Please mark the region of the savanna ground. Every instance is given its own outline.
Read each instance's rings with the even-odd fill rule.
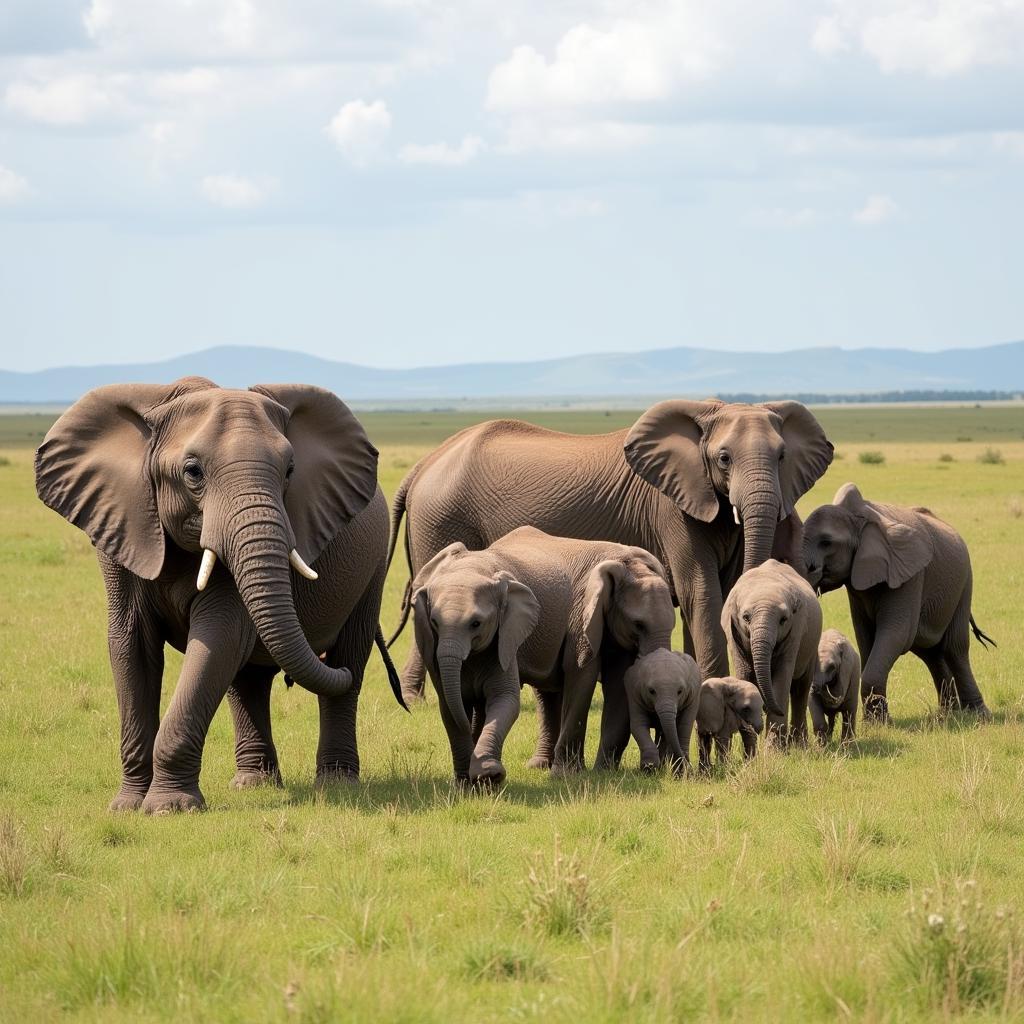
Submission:
[[[230,716],[220,711],[207,742],[202,781],[210,813],[183,817],[110,816],[105,808],[119,781],[117,717],[106,652],[104,595],[88,540],[35,500],[30,451],[49,418],[0,418],[0,1020],[306,1021],[929,1020],[966,1014],[977,1020],[1024,1019],[1024,798],[1024,661],[1020,625],[1024,609],[1024,409],[823,410],[820,414],[839,455],[825,478],[800,504],[804,515],[850,479],[870,498],[928,506],[960,528],[973,551],[976,619],[1001,644],[994,652],[972,646],[975,670],[995,720],[986,725],[935,715],[935,691],[922,665],[904,658],[891,677],[892,727],[865,726],[852,747],[764,755],[707,779],[639,776],[634,746],[621,773],[555,780],[524,769],[537,732],[530,694],[505,751],[510,781],[495,795],[463,795],[449,785],[450,759],[435,700],[408,715],[396,707],[374,654],[361,700],[362,785],[322,794],[311,787],[317,713],[312,695],[275,686],[273,720],[287,788],[234,792]],[[381,451],[381,483],[389,496],[417,457],[474,416],[464,413],[363,415]],[[632,422],[630,412],[555,412],[526,417],[567,430],[600,431]],[[383,616],[386,631],[395,622],[406,571],[399,563],[389,577]],[[850,631],[845,595],[825,597],[825,623]],[[173,689],[181,658],[168,657],[165,702]],[[396,647],[400,664],[410,641],[408,632]]]

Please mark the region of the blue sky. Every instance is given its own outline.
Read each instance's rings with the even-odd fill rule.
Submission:
[[[687,345],[766,350],[817,345],[939,347],[984,345],[1024,337],[1024,0],[810,0],[520,3],[485,0],[5,0],[0,9],[0,367],[25,370],[60,364],[156,359],[217,344],[269,344],[383,367]]]

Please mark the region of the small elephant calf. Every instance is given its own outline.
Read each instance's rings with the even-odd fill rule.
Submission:
[[[860,687],[861,665],[859,654],[849,639],[836,629],[829,629],[822,634],[818,649],[818,665],[812,681],[809,705],[814,734],[823,746],[831,739],[837,716],[842,714],[841,741],[854,739]]]
[[[698,737],[700,771],[709,772],[711,768],[711,747],[713,739],[719,764],[723,764],[728,756],[734,735],[739,732],[742,740],[745,760],[756,756],[757,738],[764,728],[764,703],[755,684],[730,676],[705,679],[701,687],[698,715],[696,722]]]
[[[690,655],[665,649],[660,649],[637,659],[623,676],[629,709],[630,729],[641,751],[641,770],[656,771],[665,757],[671,754],[673,770],[679,775],[690,764],[689,751],[690,740],[700,701],[700,673],[695,661]],[[657,744],[652,742],[650,732],[654,728]]]

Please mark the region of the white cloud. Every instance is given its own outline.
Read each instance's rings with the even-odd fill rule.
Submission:
[[[153,95],[161,99],[174,100],[181,98],[201,98],[215,92],[222,87],[222,76],[215,70],[203,67],[197,67],[185,72],[170,72],[157,75],[152,84]]]
[[[779,229],[794,229],[810,227],[818,223],[820,219],[818,212],[810,207],[804,207],[792,209],[777,207],[757,211],[750,217],[750,223],[756,227]]]
[[[1024,0],[837,0],[833,14],[819,20],[812,37],[812,47],[820,53],[831,55],[856,43],[886,73],[909,72],[941,77],[964,73],[976,67],[1014,64],[1024,58]]]
[[[480,137],[473,135],[464,137],[457,147],[444,142],[428,144],[407,144],[399,151],[399,159],[405,163],[445,166],[459,166],[469,163],[484,151],[485,143]]]
[[[378,99],[370,104],[359,98],[344,104],[324,129],[339,151],[354,164],[361,165],[368,163],[380,152],[390,132],[392,120],[391,115],[384,101]]]
[[[31,193],[31,189],[27,181],[22,177],[3,165],[0,165],[0,204],[14,204],[27,198]]]
[[[94,74],[80,73],[53,77],[45,81],[16,80],[8,86],[5,95],[5,102],[8,109],[31,120],[58,126],[72,126],[83,125],[114,113],[122,104],[112,87],[117,85],[117,79],[105,79]]]
[[[868,197],[863,207],[853,215],[853,219],[856,223],[866,226],[876,226],[890,221],[899,214],[899,207],[891,197],[879,194],[875,194]]]
[[[578,107],[665,100],[682,81],[704,78],[716,70],[725,48],[717,32],[688,5],[667,4],[646,17],[626,17],[615,19],[604,28],[581,22],[562,35],[550,61],[532,46],[517,46],[509,58],[492,69],[488,82],[487,105],[491,110],[508,111],[532,110],[549,106]]]
[[[205,199],[214,204],[230,209],[243,209],[258,206],[266,200],[273,184],[265,181],[259,181],[235,175],[213,175],[203,178],[200,187],[201,193]]]

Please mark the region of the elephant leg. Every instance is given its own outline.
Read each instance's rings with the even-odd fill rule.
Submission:
[[[562,709],[562,690],[554,691],[534,690],[538,707],[539,731],[537,746],[534,754],[527,763],[527,768],[549,769],[553,762],[555,746],[560,729]]]
[[[728,732],[724,732],[715,735],[716,758],[719,765],[724,765],[728,763],[731,744],[732,746],[732,734]]]
[[[251,654],[256,638],[255,628],[232,582],[218,582],[206,588],[193,602],[188,641],[176,690],[156,736],[153,758],[153,778],[141,808],[148,813],[201,810],[205,808],[205,800],[199,788],[202,752],[210,723],[232,680]]]
[[[410,705],[415,702],[426,700],[425,682],[426,670],[421,656],[415,641],[411,647],[405,664],[401,672],[401,691],[406,703]]]
[[[973,711],[984,717],[990,717],[990,713],[985,703],[974,676],[969,657],[970,633],[970,606],[972,586],[968,583],[944,637],[943,642],[945,659],[951,670],[957,697],[963,709]]]
[[[693,655],[701,671],[701,678],[729,676],[728,652],[725,634],[721,625],[723,595],[717,569],[711,566],[672,564],[672,579],[689,582],[680,586],[680,611],[683,618],[685,635],[692,639]]]
[[[634,653],[615,649],[602,659],[601,676],[603,699],[599,750],[596,757],[595,768],[605,770],[618,770],[622,756],[628,744],[630,735],[630,720],[629,707],[623,680],[624,674],[635,657]]]
[[[711,769],[711,751],[712,735],[709,733],[698,733],[698,760],[699,770],[704,774],[710,773]]]
[[[811,679],[810,674],[793,680],[790,693],[790,742],[806,747],[808,741],[807,712]]]
[[[852,741],[855,737],[855,728],[857,709],[857,701],[853,700],[846,704],[842,710],[842,722],[841,727],[840,742],[844,743]]]
[[[164,664],[163,639],[157,635],[154,624],[146,620],[138,609],[130,608],[119,591],[110,591],[109,599],[108,646],[120,718],[120,751],[122,766],[122,783],[109,806],[112,811],[138,810],[142,805],[153,778],[153,749],[158,730],[161,689]]]
[[[242,668],[229,688],[227,694],[234,725],[236,773],[230,784],[236,789],[269,784],[280,787],[282,783],[277,754],[272,735],[270,712],[270,699],[273,679],[278,670],[274,667],[249,665]]]
[[[475,785],[488,786],[501,785],[508,775],[501,760],[504,742],[512,726],[520,714],[521,705],[518,672],[514,660],[492,691],[485,694],[485,700],[480,717],[482,726],[476,741],[470,764],[470,781]]]
[[[333,645],[327,651],[326,663],[332,668],[346,667],[352,672],[353,682],[351,688],[339,697],[318,696],[320,732],[316,758],[315,783],[319,787],[336,782],[354,783],[358,780],[360,768],[356,728],[357,707],[367,662],[372,650],[379,617],[384,571],[381,567],[350,614]]]
[[[557,774],[565,774],[582,770],[585,766],[584,756],[587,720],[599,672],[599,659],[595,658],[582,669],[574,668],[568,673],[563,696],[562,716],[552,769]]]
[[[745,760],[749,760],[756,756],[758,738],[757,734],[752,731],[743,730],[741,733],[741,739],[743,747]]]
[[[831,732],[831,728],[819,697],[815,695],[809,700],[809,706],[813,730],[818,743],[823,747],[827,744]]]
[[[943,649],[940,646],[922,651],[915,651],[927,667],[936,689],[939,708],[944,712],[953,709],[955,692],[953,670],[945,658]]]
[[[862,672],[861,686],[865,717],[884,723],[889,721],[887,694],[888,677],[895,662],[905,649],[904,645],[894,630],[887,629],[879,624],[875,631],[874,639]]]

